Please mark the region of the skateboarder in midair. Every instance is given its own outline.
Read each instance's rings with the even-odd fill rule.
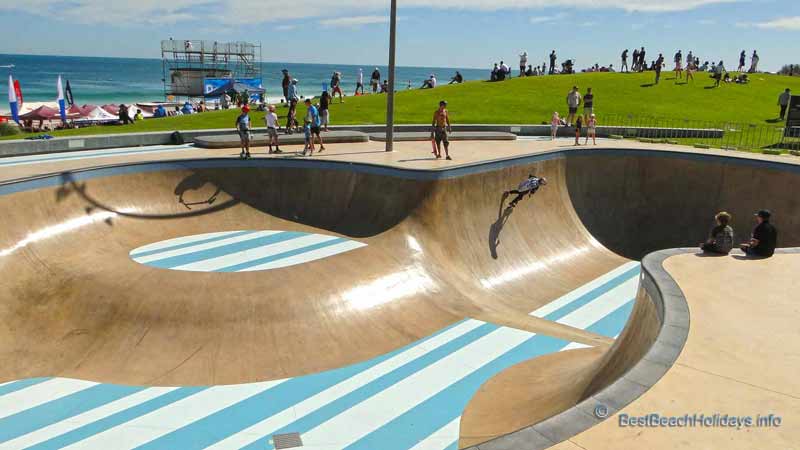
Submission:
[[[516,197],[511,202],[509,206],[513,209],[519,201],[523,199],[526,195],[530,196],[537,192],[538,188],[547,184],[547,179],[544,177],[537,177],[531,174],[529,174],[528,178],[524,180],[519,184],[518,189],[504,192],[503,197],[505,198],[510,194],[516,194]]]

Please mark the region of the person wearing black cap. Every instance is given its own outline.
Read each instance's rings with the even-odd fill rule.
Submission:
[[[507,198],[511,194],[515,194],[516,196],[509,204],[509,208],[514,208],[518,202],[522,200],[526,195],[531,196],[542,186],[547,185],[547,179],[544,177],[537,177],[531,174],[529,174],[528,178],[524,180],[519,184],[518,189],[504,192],[503,195],[503,199]]]
[[[774,253],[777,243],[777,229],[770,223],[771,213],[769,210],[760,210],[755,215],[758,224],[753,231],[751,239],[746,243],[741,244],[741,249],[749,256],[771,257]]]

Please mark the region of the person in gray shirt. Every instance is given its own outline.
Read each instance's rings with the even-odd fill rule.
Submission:
[[[705,252],[726,255],[730,252],[733,247],[734,237],[734,232],[732,228],[729,224],[731,220],[731,215],[726,212],[720,212],[715,217],[717,225],[711,231],[708,238],[700,247]]]
[[[780,107],[780,114],[779,116],[780,120],[783,120],[791,98],[791,91],[788,87],[783,93],[781,93],[778,99],[778,104]]]

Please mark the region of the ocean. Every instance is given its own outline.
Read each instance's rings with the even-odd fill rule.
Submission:
[[[65,82],[69,79],[76,104],[114,104],[164,100],[161,59],[16,55],[0,54],[0,66],[15,65],[11,69],[0,68],[3,75],[2,92],[6,91],[7,75],[4,71],[12,74],[14,78],[19,79],[25,102],[53,102],[56,98],[56,81],[59,74]],[[281,69],[287,68],[293,77],[298,79],[299,93],[304,96],[318,95],[324,83],[329,83],[333,71],[343,72],[342,84],[346,94],[353,95],[358,68],[363,68],[366,82],[375,66],[283,63],[266,61],[262,65],[262,78],[267,97],[273,99],[282,97],[281,82]],[[458,69],[467,80],[488,79],[489,70],[463,68],[397,67],[396,90],[406,89],[409,80],[414,89],[434,73],[440,83],[447,83]],[[378,66],[383,76],[387,74],[386,66]]]

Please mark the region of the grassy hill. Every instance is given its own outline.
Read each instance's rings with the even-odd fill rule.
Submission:
[[[654,73],[631,74],[611,73],[597,73],[524,78],[495,83],[472,81],[460,85],[442,86],[432,90],[413,90],[399,92],[396,98],[396,124],[428,123],[440,99],[447,99],[453,123],[520,124],[541,123],[548,120],[554,110],[566,114],[565,96],[574,84],[580,87],[581,92],[592,86],[595,96],[595,111],[601,124],[609,124],[611,116],[656,117],[664,119],[765,124],[777,117],[777,97],[787,87],[800,94],[800,78],[761,74],[754,75],[748,85],[726,84],[714,89],[708,74],[698,73],[693,83],[675,82],[672,72],[663,72],[660,85],[652,85]],[[219,128],[232,128],[238,109],[187,116],[147,120],[128,126],[102,126],[53,132],[55,136]],[[331,109],[332,124],[379,124],[385,121],[385,95],[368,95],[360,97],[347,97],[344,104],[334,103]],[[263,126],[263,113],[252,112],[252,120],[258,126]],[[278,115],[285,115],[287,109],[278,107]],[[297,115],[301,118],[305,110],[301,104]]]

